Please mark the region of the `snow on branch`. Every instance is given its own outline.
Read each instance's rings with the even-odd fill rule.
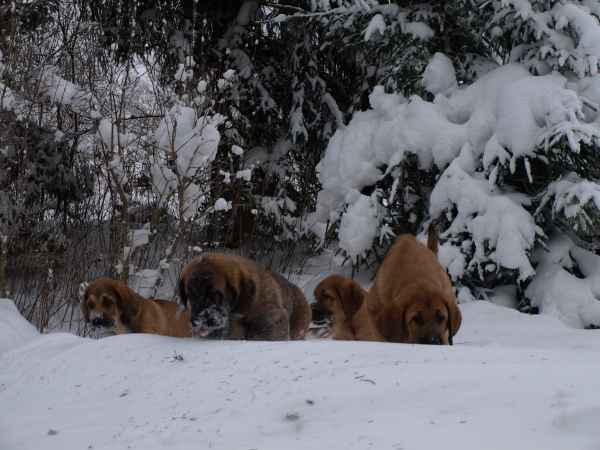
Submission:
[[[577,246],[566,235],[557,234],[548,241],[548,250],[539,248],[532,254],[532,261],[538,264],[536,268],[537,274],[525,291],[525,296],[530,299],[531,306],[539,308],[544,314],[548,314],[558,318],[570,326],[581,328],[600,323],[600,256]]]
[[[567,167],[554,153],[576,155],[582,166],[592,166],[598,155],[597,146],[600,141],[600,121],[594,107],[600,100],[600,77],[579,80],[565,77],[556,72],[541,76],[532,75],[522,64],[506,64],[483,75],[470,85],[457,85],[450,60],[444,55],[436,54],[425,71],[423,85],[436,96],[431,103],[415,95],[407,99],[399,94],[386,94],[381,86],[376,87],[369,98],[372,109],[355,114],[349,124],[335,133],[317,169],[322,188],[318,195],[316,211],[309,219],[309,225],[319,223],[314,229],[322,230],[325,223],[339,224],[339,247],[354,259],[378,244],[378,237],[400,216],[406,212],[408,203],[393,204],[395,189],[406,181],[395,168],[413,154],[422,174],[439,174],[439,178],[427,189],[411,194],[413,198],[420,195],[429,203],[429,214],[445,227],[442,237],[457,248],[445,262],[455,280],[474,275],[483,280],[487,273],[512,273],[516,282],[525,282],[536,275],[529,256],[538,241],[545,238],[544,223],[537,223],[541,216],[532,213],[539,199],[534,196],[554,180],[540,180],[540,167],[553,165],[558,175],[568,173]],[[589,209],[590,185],[576,196],[574,184],[568,193],[557,189],[570,179],[566,177],[559,186],[551,183],[546,195],[556,198],[555,212],[562,211],[561,199],[578,197],[576,218],[580,219],[584,206]],[[367,192],[379,189],[389,190],[377,194],[376,206]],[[600,214],[596,214],[586,225],[588,229],[600,222]]]
[[[551,214],[554,216],[561,215],[568,221],[575,231],[592,232],[597,224],[600,213],[600,185],[594,182],[582,179],[575,173],[571,173],[566,176],[550,184],[536,213],[539,213],[547,204],[551,203]]]
[[[529,57],[534,54],[544,60],[552,69],[557,70],[567,67],[581,78],[587,75],[595,75],[598,71],[598,62],[600,58],[600,23],[598,19],[598,10],[593,10],[592,3],[574,1],[546,2],[519,0],[507,0],[500,2],[493,2],[496,12],[493,23],[501,24],[505,23],[508,29],[517,30],[521,33],[530,34],[537,41],[536,45],[515,47],[511,59],[513,61],[520,60],[527,63],[538,64],[539,60]]]

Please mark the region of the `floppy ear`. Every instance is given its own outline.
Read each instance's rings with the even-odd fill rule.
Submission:
[[[364,293],[357,287],[353,281],[348,281],[341,284],[338,290],[340,296],[342,309],[346,315],[348,320],[355,314],[358,312],[364,300]]]
[[[235,279],[234,283],[228,276],[227,281],[227,286],[233,293],[233,301],[231,307],[231,311],[232,313],[244,315],[251,307],[254,300],[256,289],[254,281],[246,274],[241,272],[237,272],[234,277]]]
[[[87,304],[87,301],[89,297],[87,293],[85,293],[83,298],[81,302],[80,301],[82,311],[84,316],[85,322],[88,323],[90,322],[90,316]]]
[[[456,304],[450,304],[448,307],[449,316],[448,320],[449,340],[449,344],[453,346],[453,336],[457,333],[462,321],[462,315],[460,310]]]
[[[405,307],[399,307],[392,303],[383,308],[382,310],[378,315],[375,322],[377,329],[388,342],[396,342],[400,343],[405,342],[407,329],[404,319]]]
[[[437,257],[438,253],[438,237],[436,233],[435,229],[433,225],[433,221],[432,221],[429,227],[428,232],[427,246]]]
[[[184,278],[180,278],[178,285],[178,287],[181,303],[183,306],[184,310],[188,308],[188,299],[185,287],[185,280]]]
[[[129,325],[131,319],[135,317],[138,314],[141,304],[140,296],[123,283],[120,283],[112,288],[115,293],[117,301],[117,306],[121,308],[122,312],[122,322]]]

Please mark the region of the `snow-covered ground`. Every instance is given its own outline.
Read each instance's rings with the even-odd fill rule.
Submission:
[[[64,333],[40,334],[19,314],[11,300],[0,300],[0,449],[61,449],[376,449],[599,449],[600,445],[600,331],[569,328],[555,318],[543,315],[529,316],[489,302],[479,301],[460,305],[464,321],[452,347],[336,341],[325,339],[289,342],[206,341],[137,334],[124,335],[95,340]]]

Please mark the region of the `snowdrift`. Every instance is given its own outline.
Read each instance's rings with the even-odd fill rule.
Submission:
[[[453,347],[313,340],[290,342],[205,341],[133,334],[94,340],[63,333],[39,335],[25,319],[16,316],[13,302],[3,299],[0,306],[0,448],[13,449],[182,449],[203,448],[234,449],[426,449],[505,448],[597,449],[600,442],[600,368],[598,331],[570,329],[552,316],[529,316],[484,301],[460,305],[465,320]]]

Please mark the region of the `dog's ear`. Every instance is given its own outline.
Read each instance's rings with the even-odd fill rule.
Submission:
[[[460,327],[462,320],[462,315],[460,310],[456,304],[450,303],[448,306],[448,314],[449,312],[448,320],[449,340],[449,344],[453,346],[453,337],[458,331]]]
[[[437,257],[438,253],[438,237],[432,222],[429,227],[428,232],[427,246]]]
[[[129,325],[132,318],[133,318],[138,314],[141,303],[140,296],[133,291],[133,290],[123,283],[117,283],[113,286],[113,290],[116,295],[117,306],[122,310],[122,322]]]
[[[348,319],[358,312],[364,300],[364,294],[360,287],[356,285],[354,281],[346,281],[341,284],[338,290],[340,297],[342,308]]]
[[[231,311],[236,314],[244,315],[252,306],[254,301],[256,289],[255,283],[250,276],[243,272],[239,272],[234,275],[233,279],[229,278],[227,280],[228,289],[232,291],[233,295],[233,300],[231,306]]]
[[[381,310],[381,311],[377,316],[375,322],[377,328],[380,333],[387,341],[401,343],[406,341],[406,326],[404,316],[405,308],[395,304],[392,302]]]
[[[88,323],[90,322],[90,315],[87,303],[87,301],[89,297],[87,291],[80,303],[81,304],[81,308],[84,316],[85,322]]]
[[[184,310],[188,308],[188,298],[185,286],[185,278],[181,276],[178,284],[178,288],[181,302]]]

